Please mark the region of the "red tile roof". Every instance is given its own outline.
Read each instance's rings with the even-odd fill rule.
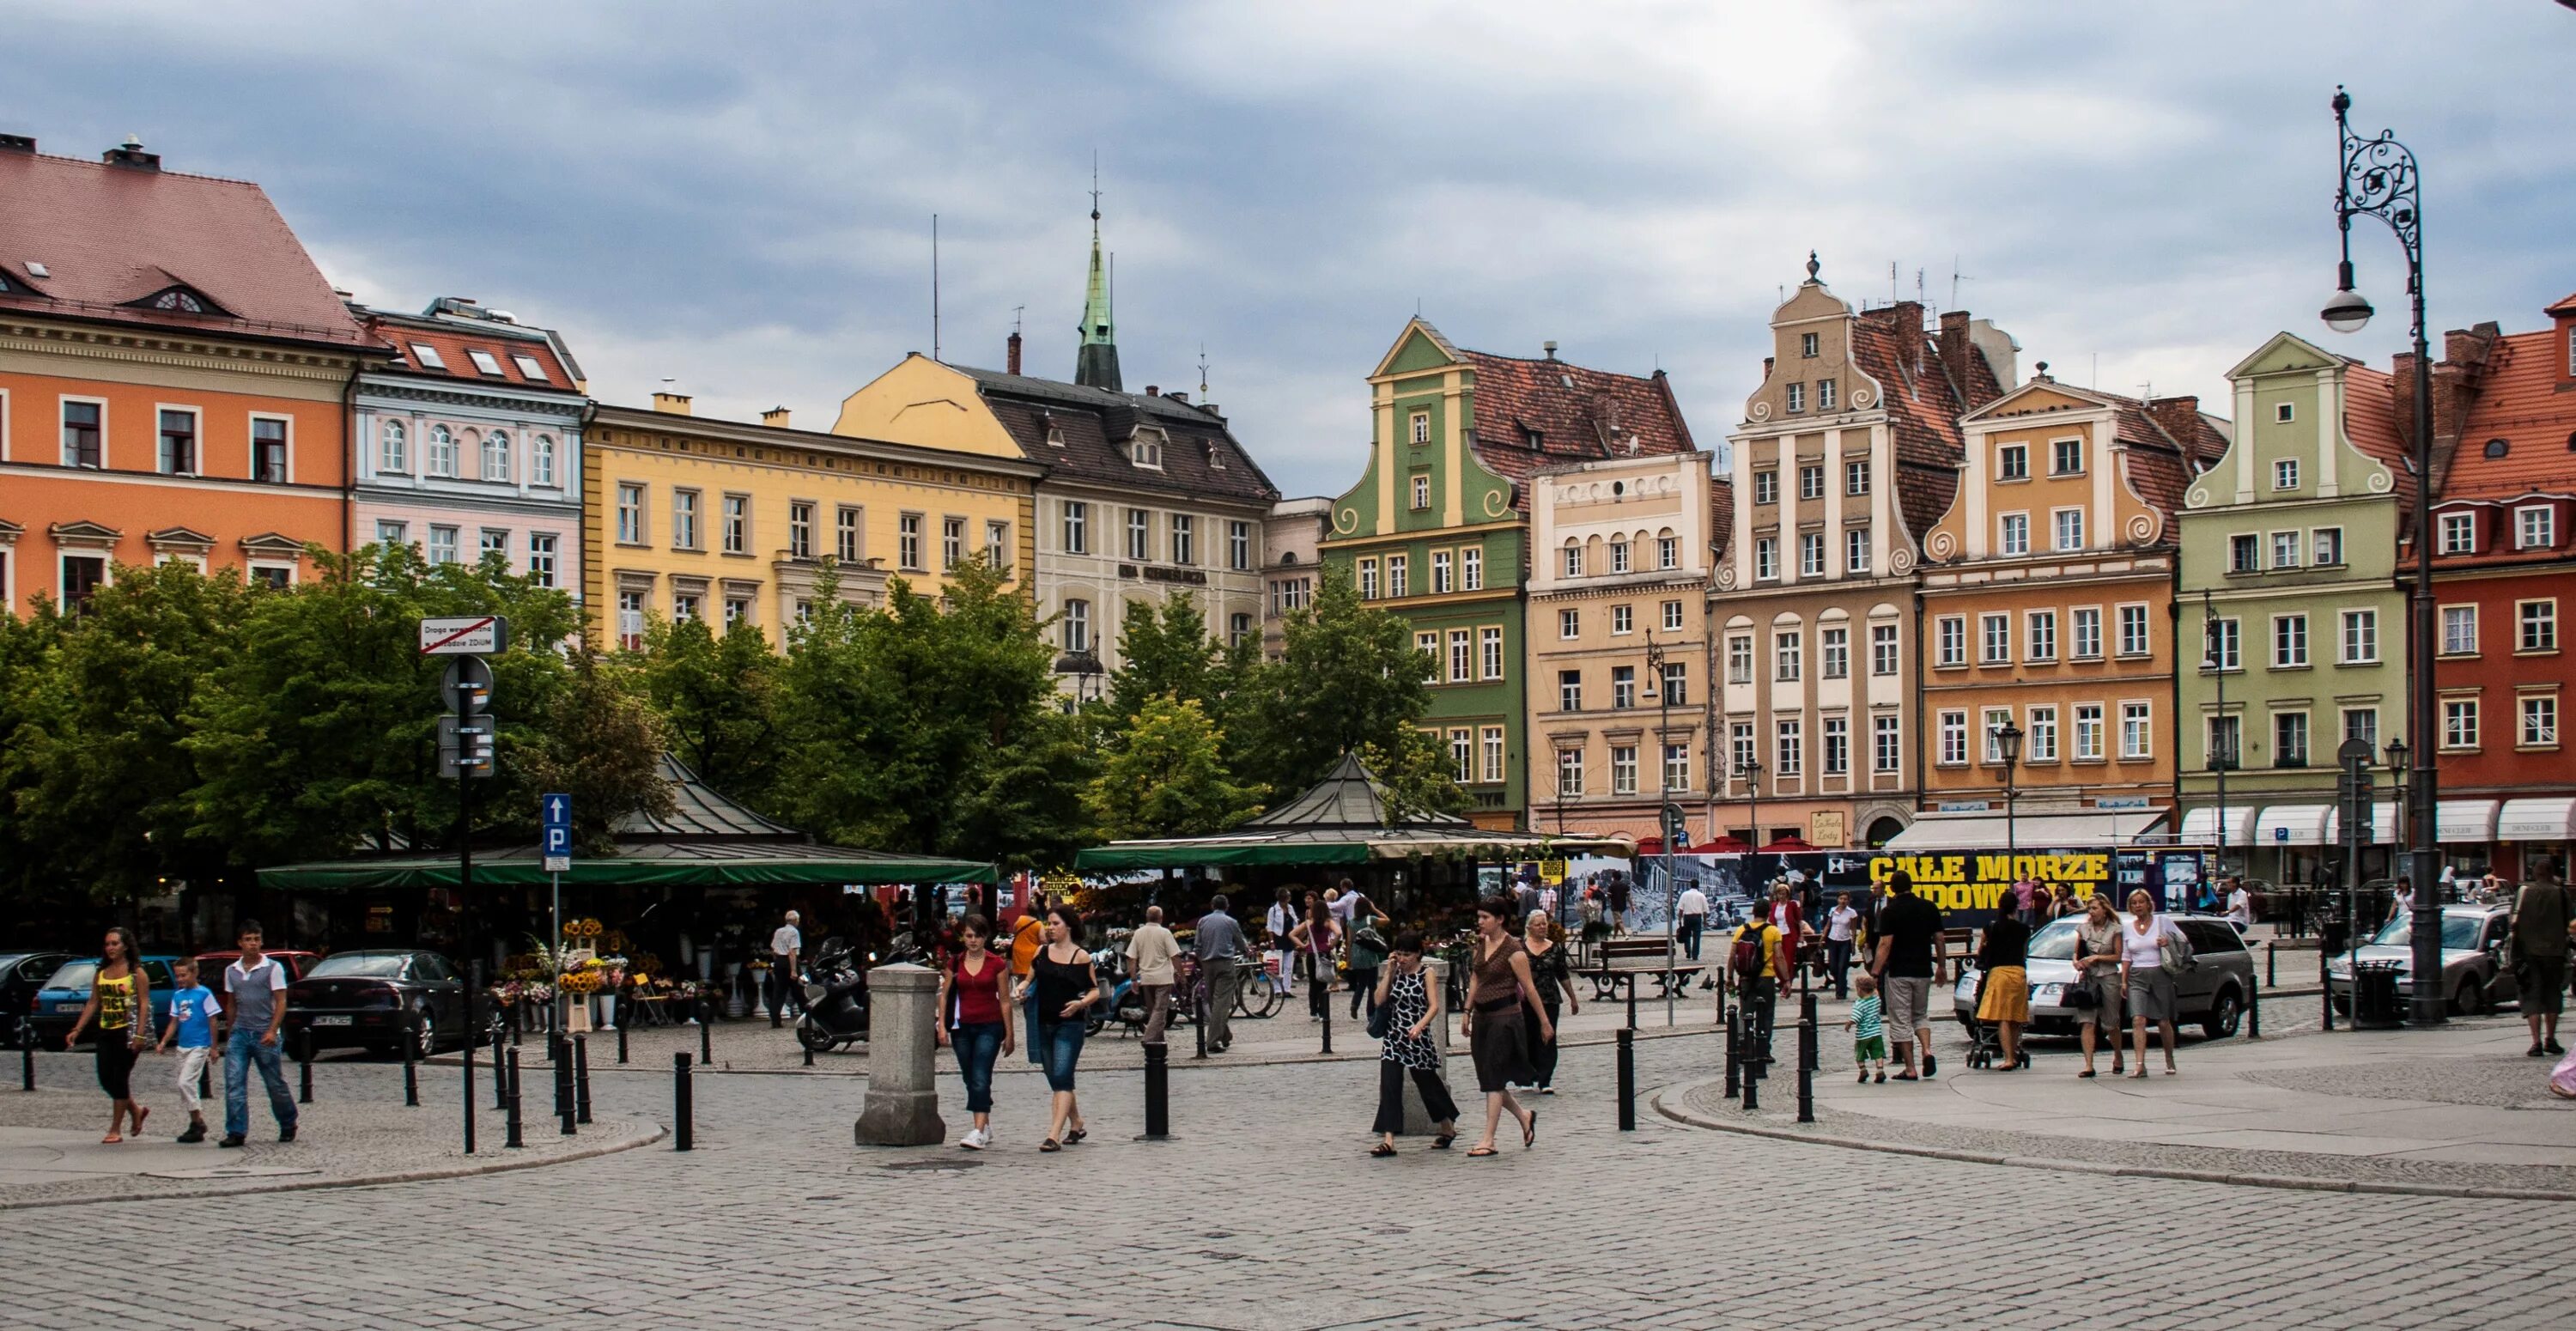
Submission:
[[[2499,337],[2475,383],[2475,392],[2442,493],[2442,499],[2508,499],[2535,493],[2576,494],[2576,392],[2561,392],[2557,361],[2561,338],[2555,329]],[[2499,459],[2485,456],[2489,440],[2505,439],[2508,451]]]
[[[2401,427],[2396,408],[2398,386],[2390,374],[2356,363],[2347,371],[2345,429],[2347,437],[2360,450],[2399,473],[2399,489],[2411,493],[2412,486],[2404,479],[2412,474],[2405,429]]]
[[[1475,373],[1473,443],[1480,461],[1514,485],[1514,507],[1527,512],[1527,478],[1537,470],[1570,462],[1634,455],[1690,452],[1695,446],[1664,372],[1640,377],[1590,369],[1554,359],[1519,359],[1472,351],[1459,352]]]
[[[1715,561],[1723,563],[1730,549],[1733,533],[1733,505],[1731,480],[1716,477],[1711,482],[1711,545]]]
[[[1851,324],[1851,349],[1854,362],[1880,384],[1896,453],[1899,508],[1909,531],[1918,538],[1929,532],[1953,502],[1964,445],[1959,416],[2000,396],[2003,388],[1980,350],[1970,349],[1973,383],[1956,384],[1940,358],[1938,344],[1922,327],[1921,306],[1910,303],[1859,312]]]
[[[0,293],[0,311],[53,313],[93,321],[353,347],[367,345],[359,326],[260,187],[246,182],[0,149],[0,235],[7,243],[8,292]],[[173,286],[187,286],[214,307],[198,314],[137,306]],[[35,278],[29,263],[42,264],[50,276]]]
[[[572,376],[539,330],[526,330],[514,335],[489,334],[452,322],[370,312],[364,324],[370,336],[396,353],[395,372],[485,384],[503,383],[515,386],[578,392]],[[491,356],[500,368],[500,375],[482,374],[468,353],[477,349]],[[513,359],[521,355],[534,359],[544,374],[529,376]],[[418,353],[415,345],[426,345],[436,353],[441,366],[431,366]],[[497,325],[508,330],[515,325]]]

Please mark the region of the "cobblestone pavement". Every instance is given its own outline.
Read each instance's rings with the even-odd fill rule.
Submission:
[[[2169,1180],[2045,1174],[1683,1129],[1645,1113],[1635,1133],[1616,1131],[1608,1048],[1569,1050],[1558,1096],[1541,1099],[1538,1148],[1480,1161],[1411,1141],[1395,1160],[1364,1157],[1375,1069],[1355,1062],[1175,1070],[1172,1142],[1138,1144],[1138,1077],[1085,1071],[1092,1140],[1054,1156],[1036,1153],[1038,1084],[1017,1078],[999,1086],[998,1150],[854,1150],[849,1140],[864,1084],[844,1078],[707,1077],[698,1082],[698,1150],[650,1147],[552,1168],[428,1183],[287,1193],[198,1209],[222,1241],[158,1245],[129,1278],[101,1280],[94,1257],[100,1234],[168,1232],[168,1212],[140,1202],[83,1206],[75,1224],[20,1225],[0,1251],[10,1322],[26,1327],[485,1328],[768,1324],[883,1327],[1102,1326],[1260,1331],[1330,1327],[2059,1327],[2534,1327],[2563,1325],[2562,1252],[2576,1206],[2374,1194],[2337,1197]],[[1717,1042],[1692,1037],[1640,1044],[1641,1081],[1652,1090],[1715,1071]],[[602,1112],[664,1116],[667,1076],[601,1078]],[[326,1064],[316,1078],[336,1099],[399,1093],[397,1068]]]

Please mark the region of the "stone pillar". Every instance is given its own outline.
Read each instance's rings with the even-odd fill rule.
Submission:
[[[1408,1073],[1405,1080],[1404,1103],[1404,1136],[1428,1136],[1436,1134],[1436,1126],[1423,1106],[1419,1092]],[[1460,1015],[1445,1008],[1430,1033],[1439,1052],[1443,1081],[1449,1078],[1449,1044]],[[1445,959],[1427,956],[1424,962],[1428,992],[1437,996],[1444,991],[1449,966]],[[1475,1111],[1481,1114],[1481,1100],[1474,1095],[1474,1085],[1467,1086],[1464,1094],[1453,1081],[1449,1090],[1460,1111],[1462,1125],[1469,1115],[1471,1100],[1479,1100]]]
[[[939,1115],[935,1082],[935,1005],[939,976],[935,970],[907,963],[876,967],[869,972],[869,1075],[862,1110],[853,1130],[857,1145],[912,1146],[939,1144],[945,1140],[945,1125]]]

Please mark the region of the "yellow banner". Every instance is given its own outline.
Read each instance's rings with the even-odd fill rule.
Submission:
[[[1998,852],[1945,852],[1915,855],[1882,853],[1871,858],[1870,875],[1873,885],[1884,884],[1892,873],[1901,869],[1910,875],[1917,895],[1949,911],[1964,910],[1991,911],[2019,878],[2028,878],[2042,886],[2067,888],[2081,901],[2097,893],[2114,895],[2112,856],[2106,851],[2056,853],[2027,852],[2014,855]]]

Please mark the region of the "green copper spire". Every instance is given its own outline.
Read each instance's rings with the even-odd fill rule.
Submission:
[[[1093,232],[1085,306],[1080,331],[1075,384],[1123,392],[1115,340],[1109,285],[1099,233],[1100,211],[1095,171],[1092,212]]]

